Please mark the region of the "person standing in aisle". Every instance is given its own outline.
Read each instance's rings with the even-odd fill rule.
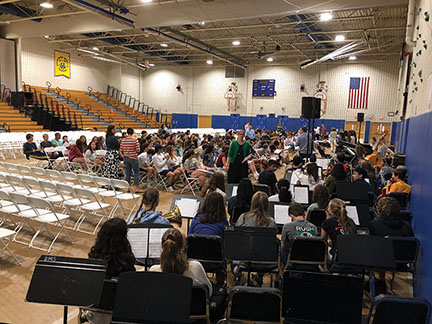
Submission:
[[[228,183],[239,183],[241,179],[248,177],[248,162],[243,160],[251,153],[250,145],[245,139],[245,130],[240,130],[237,135],[237,139],[231,143],[229,151],[225,168],[228,169]]]

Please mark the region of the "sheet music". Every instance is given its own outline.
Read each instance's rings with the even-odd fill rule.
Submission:
[[[322,168],[318,168],[318,175],[321,179],[322,175],[322,171],[323,169]]]
[[[162,250],[162,245],[161,241],[164,234],[168,229],[169,228],[150,228],[149,245],[149,253],[148,257],[151,258],[160,258],[160,257]]]
[[[199,202],[194,199],[182,198],[178,200],[177,200],[175,204],[179,207],[180,211],[182,217],[193,218],[196,214],[198,210],[199,204]]]
[[[322,167],[324,171],[325,170],[327,169],[330,162],[330,159],[328,159],[320,158],[316,160],[317,165]]]
[[[282,151],[283,150],[277,149],[274,151],[274,154],[280,154]]]
[[[355,206],[346,206],[347,214],[347,216],[353,220],[356,225],[360,225],[357,209],[357,207]]]
[[[237,194],[238,186],[233,186],[232,189],[232,195],[230,196],[236,196]]]
[[[147,256],[148,231],[148,228],[129,228],[128,230],[127,237],[130,243],[132,250],[132,251],[136,258],[146,258]]]
[[[308,204],[309,202],[309,191],[308,187],[298,187],[294,186],[294,197],[295,201],[301,204]]]
[[[274,217],[276,224],[284,224],[289,223],[291,222],[291,218],[289,215],[289,206],[287,205],[279,205],[275,204],[274,207]]]

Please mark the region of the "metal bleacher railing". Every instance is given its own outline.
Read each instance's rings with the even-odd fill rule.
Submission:
[[[169,114],[162,113],[160,109],[152,107],[142,102],[128,94],[112,86],[108,85],[107,88],[107,96],[111,97],[118,101],[116,109],[120,103],[124,105],[123,111],[128,114],[132,116],[138,120],[138,115],[141,114],[147,118],[147,120],[154,120],[159,123],[166,124],[171,128],[171,119],[169,118]],[[89,94],[92,90],[89,86]],[[94,95],[98,98],[98,92]],[[131,109],[134,112],[131,115]],[[110,103],[113,104],[115,107],[115,103]],[[106,102],[109,103],[109,101]]]

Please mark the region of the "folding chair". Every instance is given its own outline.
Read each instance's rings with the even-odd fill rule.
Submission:
[[[291,243],[285,270],[290,269],[310,271],[322,271],[327,272],[327,266],[328,246],[327,241],[319,237],[302,237],[298,236]]]
[[[13,237],[16,233],[15,231],[3,228],[0,228],[0,243],[4,247],[0,249],[0,255],[4,253],[5,251],[9,253],[9,254],[15,261],[20,266],[20,262],[15,255],[8,247],[8,246],[12,240],[12,235]]]
[[[102,199],[105,203],[105,198],[114,197],[117,195],[116,190],[114,190],[112,186],[111,179],[103,177],[93,176],[93,179],[96,185],[102,187],[98,193],[102,198]]]
[[[254,184],[253,185],[253,192],[255,193],[259,191],[261,191],[265,193],[269,196],[271,195],[271,191],[269,186],[265,184],[260,184],[256,183]]]
[[[22,182],[22,178],[18,176],[12,175],[5,175],[7,183],[11,186],[11,192],[15,192],[26,193],[29,191],[25,188],[21,187]]]
[[[114,216],[116,211],[119,207],[122,212],[123,216],[127,219],[129,219],[138,205],[138,200],[140,197],[140,195],[129,192],[124,193],[115,191],[116,194],[115,197],[117,200],[117,202],[111,211],[110,218]],[[110,179],[111,183],[111,186],[114,188],[125,189],[130,190],[130,186],[128,182],[124,180],[112,179]],[[127,201],[128,200],[135,200],[134,206],[131,208],[129,214],[126,214],[126,210],[122,203],[123,201]]]
[[[22,165],[17,165],[17,168],[19,172],[22,176],[33,176],[32,168],[28,166]]]
[[[88,174],[77,174],[77,178],[81,186],[81,188],[83,188],[98,194],[101,192],[106,190],[107,189],[99,188],[98,186],[94,179],[94,176],[92,176]]]
[[[54,204],[58,204],[62,205],[64,201],[73,198],[69,196],[63,196],[58,190],[55,184],[54,184],[49,181],[43,180],[39,181],[41,188],[45,195],[45,199],[49,201]]]
[[[190,310],[190,320],[192,321],[197,320],[201,320],[199,319],[205,320],[206,324],[210,324],[210,306],[209,293],[207,285],[198,282],[194,282],[192,288]]]
[[[15,218],[11,217],[13,214],[18,212],[18,210],[15,206],[10,197],[8,193],[0,189],[0,212],[2,215],[2,217],[0,221],[0,226],[4,225],[6,222],[10,222],[15,230],[16,229],[17,229],[19,225],[14,219]]]
[[[413,296],[416,296],[416,282],[415,277],[417,260],[420,246],[420,242],[417,238],[413,237],[385,237],[392,241],[393,245],[393,250],[397,267],[395,272],[393,272],[392,273],[391,285],[390,286],[393,291],[393,283],[396,272],[400,272],[411,273],[412,277]]]
[[[66,180],[60,172],[56,170],[47,169],[45,170],[46,174],[46,175],[51,182],[56,183],[60,183],[73,185],[74,183],[67,182]]]
[[[30,177],[22,177],[22,182],[27,190],[28,191],[28,195],[34,197],[46,198],[47,196],[43,190],[42,191],[41,185],[38,180],[35,179]]]
[[[67,232],[63,224],[65,220],[69,218],[69,215],[57,213],[53,207],[50,202],[40,198],[28,197],[29,202],[37,216],[34,220],[40,223],[40,228],[36,232],[33,237],[29,245],[31,247],[41,250],[45,251],[49,253],[60,234],[64,231],[65,235],[71,244],[73,242],[71,238]],[[52,239],[47,249],[34,245],[35,241],[38,236],[43,230],[47,231],[49,235]],[[52,225],[55,228],[60,228],[57,233],[51,232],[48,225]],[[45,210],[45,213],[41,213],[42,210]]]
[[[73,172],[66,171],[62,171],[61,174],[61,175],[64,179],[69,181],[69,183],[71,183],[74,188],[83,188],[87,189],[87,187],[83,185],[82,184],[79,179],[77,174]]]
[[[228,305],[226,318],[217,323],[264,323],[268,324],[273,323],[283,324],[283,320],[281,311],[282,307],[282,295],[278,288],[263,288],[239,286],[235,286],[230,291],[228,299]]]
[[[108,218],[108,214],[104,210],[112,205],[106,203],[100,202],[97,197],[92,191],[85,189],[79,188],[75,188],[74,190],[78,199],[80,199],[82,204],[79,207],[82,213],[78,221],[77,220],[76,230],[82,232],[89,234],[95,234],[99,226],[105,218]],[[89,218],[92,223],[96,224],[93,231],[85,231],[80,228],[82,224],[86,218]],[[100,217],[97,222],[94,217]],[[90,201],[84,204],[83,200]]]
[[[11,175],[17,175],[19,174],[18,165],[10,163],[4,163],[4,166],[7,172]]]
[[[33,177],[41,179],[39,178],[43,177],[41,178],[46,178],[47,176],[46,170],[42,168],[36,167],[31,167],[31,169]]]
[[[402,220],[407,222],[411,225],[412,225],[413,219],[413,214],[412,212],[407,210],[403,210],[402,212],[401,210],[399,215]]]
[[[188,259],[194,259],[200,262],[205,268],[206,272],[213,273],[220,273],[225,274],[225,266],[223,248],[223,239],[218,236],[207,235],[189,234],[186,239],[187,243],[186,246]]]
[[[431,305],[425,298],[411,298],[381,295],[376,297],[370,309],[367,320],[367,324],[408,324],[406,323],[415,324],[429,324],[431,311]]]
[[[325,210],[318,209],[314,209],[313,211],[312,209],[310,216],[309,215],[308,221],[316,226],[320,233],[322,225],[327,216]]]
[[[0,173],[0,189],[10,192],[10,191],[14,191],[14,189],[12,185],[10,184],[9,183],[7,178],[6,177],[7,174]]]
[[[199,192],[200,191],[199,186],[199,179],[197,178],[188,177],[187,175],[183,164],[180,165],[180,166],[183,173],[183,176],[185,187],[182,189],[181,194],[185,192],[186,190],[190,190],[194,196],[196,195],[195,192]]]
[[[59,157],[56,159],[51,158],[50,155],[51,154],[55,153],[59,150],[57,148],[53,147],[47,147],[43,150],[47,158],[48,163],[48,167],[54,169],[57,163],[56,163],[58,158],[59,160],[60,158],[64,159],[63,157]]]
[[[57,192],[63,197],[63,205],[68,214],[71,216],[75,213],[81,213],[80,207],[84,204],[92,202],[91,200],[80,198],[82,199],[76,197],[74,188],[70,185],[65,184],[61,183],[56,183]],[[79,216],[75,223],[73,227],[65,227],[69,229],[76,230],[78,225],[78,221],[82,218]]]
[[[156,184],[155,188],[159,190],[158,188],[161,188],[161,190],[165,189],[165,191],[168,191],[167,182],[168,184],[168,178],[166,176],[162,176],[159,172],[155,172],[157,173]]]

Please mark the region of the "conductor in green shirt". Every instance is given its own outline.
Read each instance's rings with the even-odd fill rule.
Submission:
[[[240,130],[237,135],[237,140],[233,141],[230,146],[227,159],[226,166],[224,167],[228,169],[228,183],[239,183],[241,179],[248,177],[248,162],[243,160],[251,153],[250,145],[245,139],[245,130]]]

